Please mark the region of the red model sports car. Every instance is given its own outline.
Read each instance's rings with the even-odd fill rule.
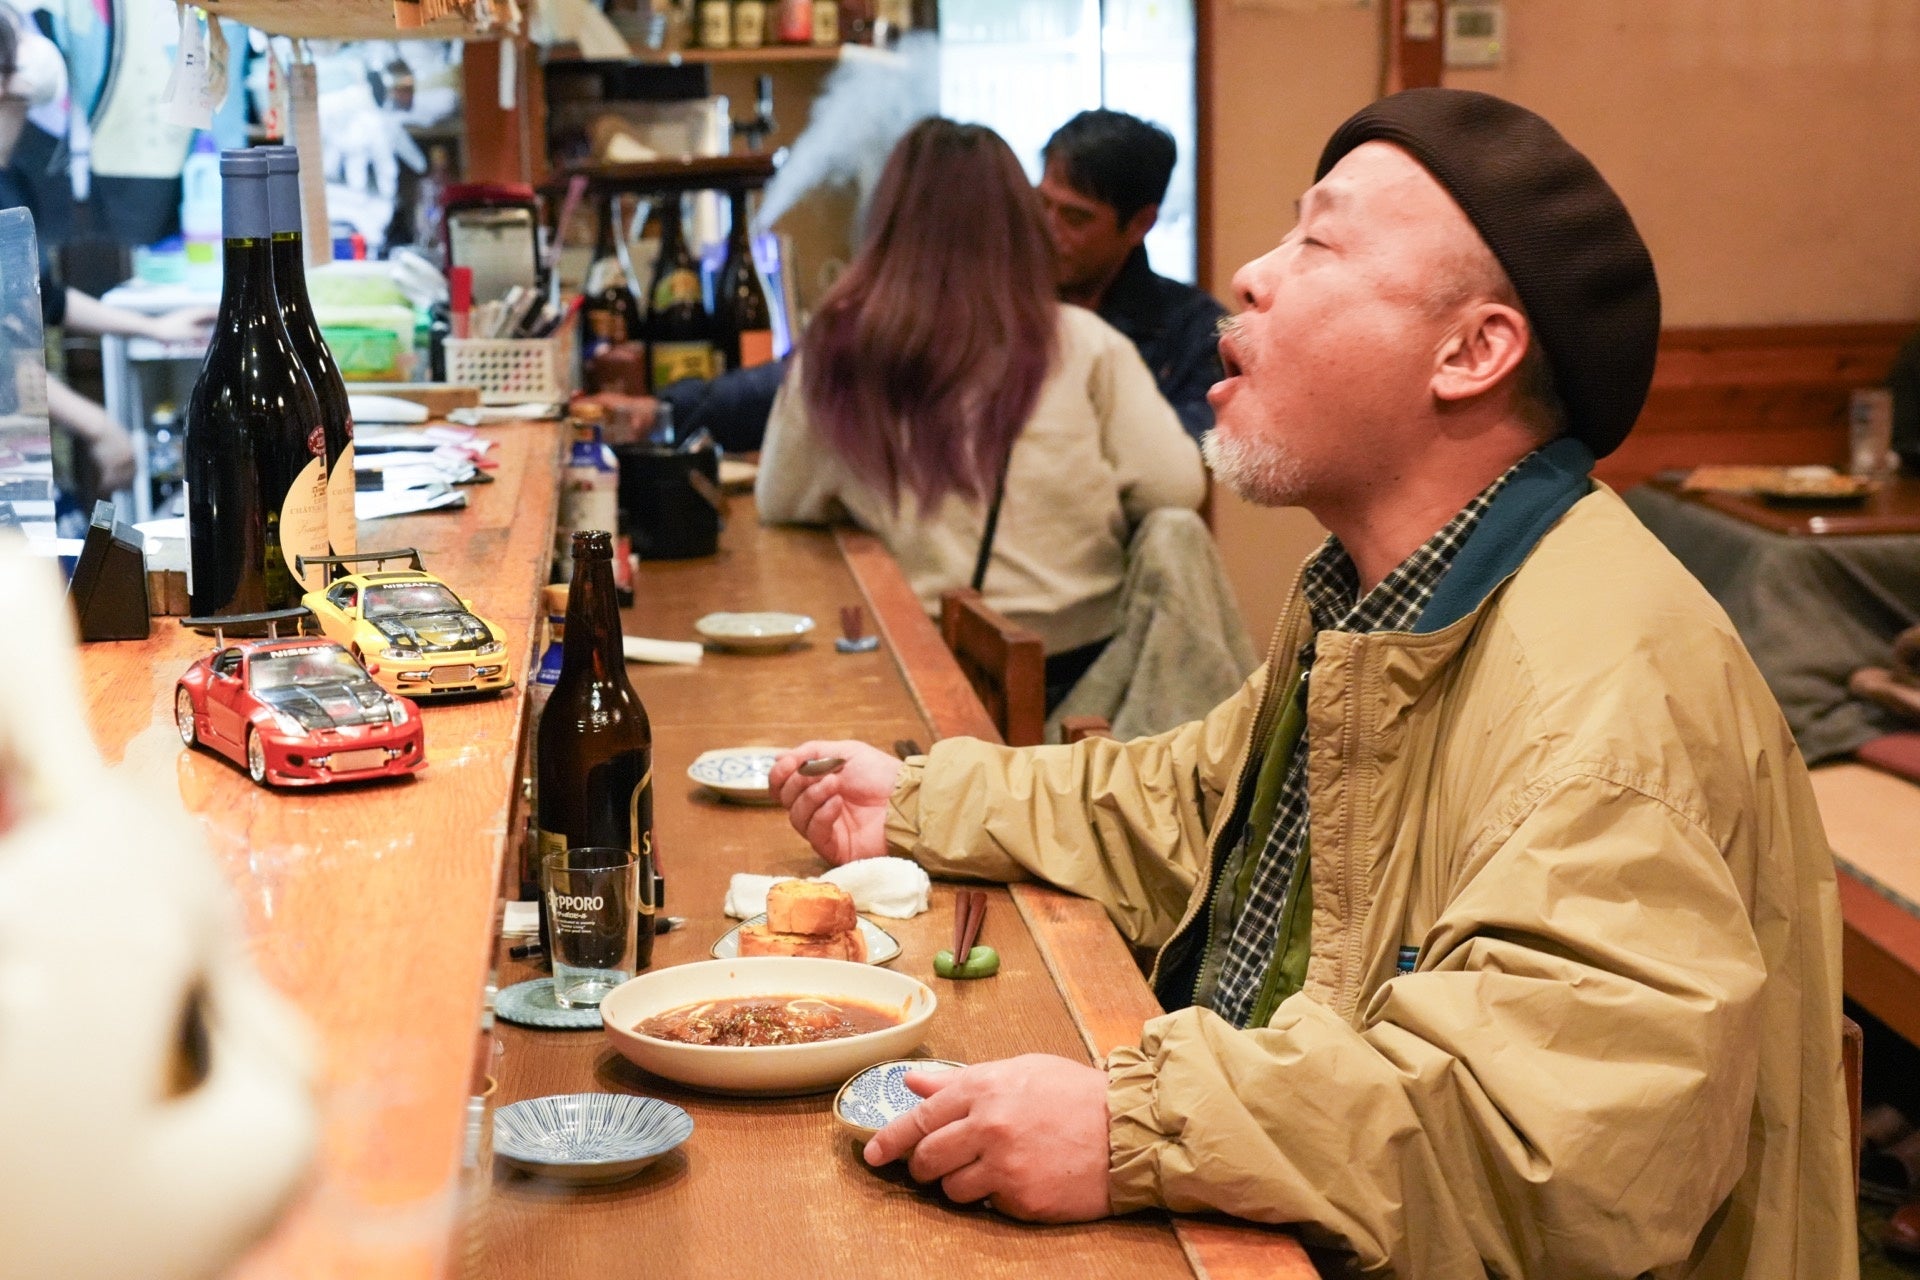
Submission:
[[[338,645],[319,638],[282,639],[225,641],[187,670],[178,682],[175,703],[177,729],[186,745],[203,744],[245,766],[255,783],[301,786],[405,775],[425,765],[422,725],[417,705],[382,688]]]

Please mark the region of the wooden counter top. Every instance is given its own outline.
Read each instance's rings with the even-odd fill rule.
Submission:
[[[159,618],[149,640],[84,646],[82,669],[95,739],[110,765],[199,818],[209,846],[235,886],[257,961],[268,979],[306,1013],[320,1047],[321,1154],[315,1179],[293,1211],[236,1273],[245,1280],[427,1278],[442,1274],[455,1223],[457,1170],[511,802],[516,788],[525,671],[551,551],[562,443],[561,423],[495,427],[496,483],[468,488],[469,508],[361,524],[361,547],[416,546],[425,562],[506,631],[516,683],[511,695],[427,707],[424,716],[429,767],[412,780],[293,792],[259,788],[222,756],[182,747],[172,723],[173,684],[210,641]]]
[[[719,1098],[684,1089],[634,1069],[598,1033],[537,1030],[502,1024],[498,1105],[564,1091],[610,1090],[660,1096],[688,1109],[697,1126],[689,1143],[629,1182],[573,1191],[498,1165],[467,1273],[496,1280],[654,1272],[688,1277],[840,1274],[1026,1276],[1058,1270],[1069,1253],[1074,1276],[1309,1279],[1317,1274],[1293,1238],[1280,1231],[1148,1214],[1066,1227],[1035,1226],[947,1203],[936,1189],[917,1188],[898,1167],[874,1172],[830,1116],[831,1094],[785,1099]],[[700,960],[731,923],[720,910],[732,873],[816,875],[823,867],[778,809],[735,806],[709,798],[684,773],[701,750],[731,746],[788,746],[810,737],[852,737],[886,748],[901,737],[930,742],[960,731],[991,737],[992,727],[891,558],[875,540],[857,533],[758,527],[747,502],[736,502],[717,557],[642,565],[626,631],[670,640],[691,637],[694,619],[715,609],[807,612],[820,624],[807,643],[776,655],[708,652],[697,667],[628,666],[654,727],[656,851],[668,883],[666,910],[690,923],[656,940],[654,967]],[[993,887],[983,939],[1001,951],[1002,969],[992,982],[952,983],[931,977],[931,954],[951,940],[954,887],[936,882],[930,911],[908,921],[876,919],[905,949],[892,967],[930,982],[941,1003],[920,1052],[970,1063],[1035,1051],[1091,1061],[1120,1041],[1137,1042],[1142,1022],[1159,1011],[1120,938],[1097,905],[1037,886]],[[833,649],[839,607],[861,603],[884,641],[874,653],[844,656]],[[502,986],[539,973],[502,955]]]

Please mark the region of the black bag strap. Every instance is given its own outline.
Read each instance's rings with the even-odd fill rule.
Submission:
[[[1005,492],[1007,471],[1010,464],[1010,451],[1008,463],[1003,465],[998,478],[993,498],[989,509],[971,582],[972,590],[980,592],[987,572]]]

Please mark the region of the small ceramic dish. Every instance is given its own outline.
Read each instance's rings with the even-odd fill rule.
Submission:
[[[694,628],[704,641],[716,647],[746,652],[770,652],[788,648],[802,641],[815,627],[815,621],[807,615],[778,612],[719,612],[705,615],[694,622]]]
[[[578,1093],[529,1099],[499,1108],[494,1114],[493,1143],[495,1155],[536,1174],[573,1185],[600,1185],[629,1178],[688,1139],[695,1123],[684,1109],[656,1098],[606,1093]]]
[[[742,804],[771,804],[775,801],[768,788],[768,779],[774,763],[782,753],[781,749],[769,747],[737,747],[713,749],[702,753],[687,769],[688,777],[719,798]]]
[[[883,929],[862,917],[857,917],[857,922],[868,949],[867,963],[877,965],[887,964],[899,956],[902,949],[898,941]],[[736,958],[739,954],[739,932],[747,926],[766,924],[767,915],[762,913],[737,924],[712,945],[710,953],[714,958],[723,960]]]
[[[915,978],[881,967],[820,958],[750,957],[729,960],[700,961],[653,970],[617,987],[600,1006],[607,1038],[622,1056],[652,1074],[698,1089],[727,1094],[771,1096],[829,1092],[866,1067],[907,1054],[922,1042],[938,1002],[933,990]],[[803,997],[852,1002],[888,1012],[900,1021],[874,1031],[823,1041],[760,1046],[699,1045],[662,1039],[640,1033],[636,1026],[650,1017],[702,1002],[747,997]]]
[[[841,1087],[834,1100],[833,1116],[842,1127],[861,1138],[869,1138],[894,1120],[916,1107],[925,1100],[905,1086],[904,1075],[910,1071],[941,1072],[961,1069],[964,1064],[938,1059],[906,1059],[879,1063],[853,1076]]]

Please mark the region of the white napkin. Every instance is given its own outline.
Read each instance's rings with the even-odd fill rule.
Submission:
[[[623,654],[626,661],[631,662],[695,665],[700,662],[704,647],[699,642],[683,642],[630,636],[623,636]]]
[[[929,909],[930,880],[925,870],[909,860],[891,856],[858,860],[827,871],[815,879],[835,884],[850,893],[859,912],[906,920]],[[766,912],[768,891],[777,881],[795,878],[738,873],[731,877],[723,911],[730,917],[745,919]]]

